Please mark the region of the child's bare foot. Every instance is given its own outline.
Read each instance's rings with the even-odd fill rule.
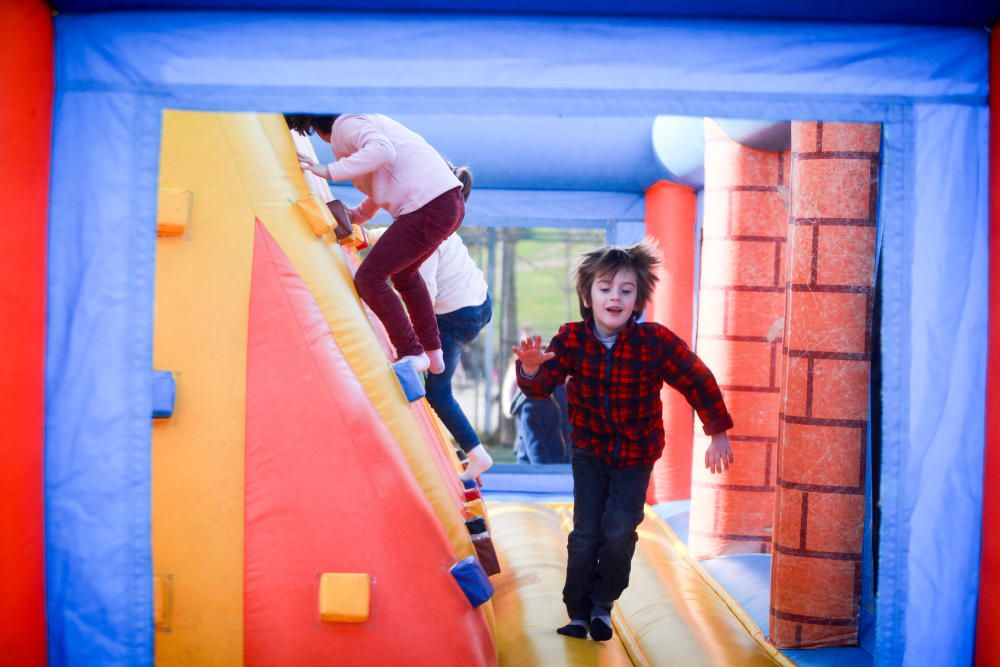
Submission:
[[[429,359],[429,372],[433,374],[440,374],[444,372],[445,368],[442,349],[439,348],[434,350],[427,350],[426,353]]]
[[[469,480],[474,479],[491,467],[493,463],[492,457],[486,451],[484,445],[480,444],[467,453],[468,462],[468,466],[460,475],[461,480]]]
[[[422,353],[418,355],[410,355],[399,358],[397,363],[407,361],[411,363],[417,372],[422,372],[427,371],[430,365],[430,359],[426,353]]]

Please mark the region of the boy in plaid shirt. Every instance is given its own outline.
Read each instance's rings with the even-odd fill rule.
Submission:
[[[656,279],[654,268],[661,262],[655,244],[648,239],[629,247],[611,246],[585,253],[573,271],[583,321],[564,324],[545,350],[539,336],[525,338],[513,350],[518,359],[518,384],[526,396],[544,398],[571,376],[567,389],[571,430],[574,489],[574,526],[568,541],[568,565],[563,597],[571,622],[557,630],[561,635],[605,641],[612,636],[610,609],[626,587],[651,470],[665,447],[660,390],[664,381],[682,393],[697,413],[712,442],[705,454],[705,464],[713,473],[726,471],[735,460],[725,431],[734,425],[713,374],[677,335],[661,324],[636,321],[650,298]]]

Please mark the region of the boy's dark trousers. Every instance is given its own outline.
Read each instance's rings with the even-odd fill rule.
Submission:
[[[637,539],[636,528],[642,520],[645,497],[653,465],[614,467],[604,462],[591,452],[574,447],[572,451],[572,468],[574,483],[574,527],[569,536],[567,573],[563,597],[570,619],[590,621],[592,609],[596,606],[610,608],[628,585],[631,561]]]

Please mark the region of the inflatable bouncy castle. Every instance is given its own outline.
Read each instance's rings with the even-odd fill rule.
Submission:
[[[1000,15],[989,3],[841,7],[830,3],[664,8],[651,3],[421,3],[420,12],[394,1],[11,0],[0,10],[3,157],[0,161],[2,285],[3,488],[11,502],[0,516],[0,664],[9,665],[432,665],[993,664],[997,650],[1000,574],[994,355],[991,343],[991,229],[996,227],[996,131],[988,114],[1000,64],[989,31]],[[290,133],[280,112],[381,111],[401,119],[454,161],[473,165],[477,180],[464,225],[602,230],[611,244],[657,237],[667,260],[647,315],[683,335],[714,370],[734,417],[735,468],[712,476],[699,464],[706,442],[679,394],[663,392],[668,449],[654,471],[628,588],[613,611],[615,637],[606,643],[558,636],[573,488],[565,467],[536,476],[498,465],[476,485],[463,485],[452,441],[421,396],[421,379],[396,365],[382,328],[353,290],[363,230],[338,243],[324,201],[358,194],[303,175],[295,154],[316,147]]]

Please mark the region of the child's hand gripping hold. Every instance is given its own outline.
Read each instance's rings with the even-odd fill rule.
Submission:
[[[524,337],[518,346],[513,346],[512,351],[521,363],[524,374],[528,376],[534,375],[542,364],[546,361],[555,357],[554,353],[544,351],[542,347],[541,336]]]
[[[300,168],[311,172],[317,176],[324,179],[329,179],[330,175],[329,169],[326,165],[318,163],[311,157],[300,152],[297,152],[297,156]]]

